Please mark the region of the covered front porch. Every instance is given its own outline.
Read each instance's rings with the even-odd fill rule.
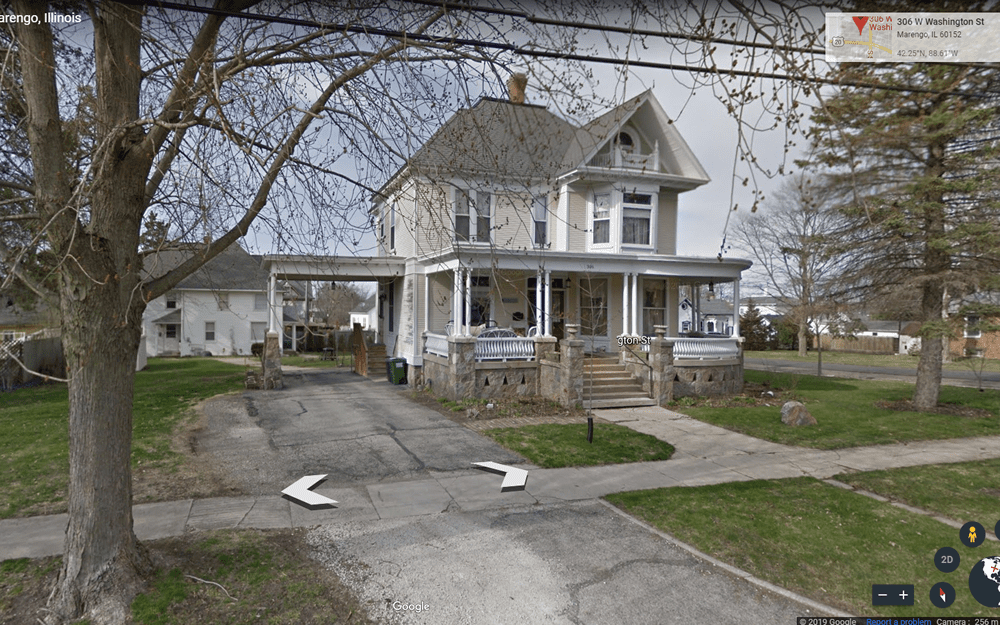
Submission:
[[[641,255],[602,255],[549,252],[526,257],[494,251],[473,252],[426,267],[424,277],[425,303],[421,362],[444,367],[458,352],[469,370],[504,369],[514,375],[478,374],[478,382],[469,378],[459,391],[439,370],[429,378],[453,388],[456,396],[490,397],[502,392],[543,394],[540,373],[547,358],[558,357],[570,326],[574,327],[581,355],[615,355],[651,393],[650,349],[657,335],[668,344],[679,394],[721,394],[735,392],[743,384],[738,315],[740,273],[750,262]],[[731,321],[722,332],[706,334],[692,330],[691,319],[700,324],[701,285],[716,289],[726,284],[733,294]],[[686,331],[682,333],[681,293],[684,288],[695,294]],[[511,378],[538,390],[499,388],[509,386]]]

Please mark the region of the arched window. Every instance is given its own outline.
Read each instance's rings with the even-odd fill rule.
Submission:
[[[632,137],[629,133],[623,131],[618,134],[616,141],[616,144],[621,148],[623,152],[630,153],[635,152],[635,143]]]

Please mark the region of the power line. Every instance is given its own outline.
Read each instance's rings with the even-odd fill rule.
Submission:
[[[941,94],[981,98],[993,98],[997,94],[954,90],[947,91],[911,86],[900,86],[854,81],[836,80],[818,77],[804,78],[779,73],[697,66],[631,59],[575,54],[526,48],[513,44],[455,37],[438,37],[395,30],[347,24],[330,24],[313,20],[234,11],[151,0],[131,3],[169,9],[314,28],[332,33],[339,32],[378,36],[405,41],[418,41],[446,47],[468,47],[497,50],[531,58],[543,58],[591,63],[639,67],[730,77],[743,77],[835,86],[863,88],[912,93]],[[429,0],[409,0],[414,2],[436,6],[442,6]],[[755,45],[769,49],[774,46]],[[750,45],[743,41],[740,45]]]

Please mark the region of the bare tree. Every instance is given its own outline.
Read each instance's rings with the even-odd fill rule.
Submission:
[[[776,297],[789,309],[798,326],[798,354],[804,357],[807,351],[807,330],[819,314],[831,312],[831,301],[827,286],[842,262],[843,256],[831,234],[840,227],[841,216],[824,203],[806,176],[798,175],[787,180],[780,190],[755,213],[742,213],[734,230],[734,245],[750,254],[755,263],[752,270],[763,279],[763,287],[769,296]]]
[[[59,622],[85,616],[99,623],[124,622],[130,602],[151,566],[132,529],[131,451],[134,366],[145,305],[244,236],[260,234],[285,251],[325,248],[329,241],[356,242],[369,223],[362,205],[384,171],[396,168],[443,115],[493,83],[512,57],[507,50],[474,45],[483,35],[500,36],[510,23],[433,5],[362,2],[344,6],[290,1],[265,5],[269,15],[255,15],[257,1],[220,0],[210,7],[192,5],[185,11],[104,2],[87,4],[86,34],[46,22],[47,4],[16,0],[8,54],[2,67],[5,92],[13,90],[4,110],[7,139],[0,183],[3,228],[18,227],[21,245],[6,244],[2,270],[5,284],[17,281],[59,307],[69,375],[69,518],[62,571],[49,602],[48,621]],[[190,259],[165,274],[143,279],[140,231],[154,211],[167,228],[156,226],[153,243],[179,238],[204,242]],[[563,64],[546,79],[552,86],[578,84]],[[525,30],[519,33],[541,49],[567,50],[571,43],[554,44]],[[93,48],[63,53],[78,41],[89,41]],[[90,132],[69,132],[79,122]],[[43,263],[28,262],[43,253]]]

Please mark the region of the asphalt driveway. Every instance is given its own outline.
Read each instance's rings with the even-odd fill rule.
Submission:
[[[305,475],[328,474],[325,486],[352,486],[426,478],[437,472],[470,471],[472,462],[491,461],[507,464],[523,464],[525,459],[451,421],[435,411],[408,400],[405,390],[380,380],[370,380],[346,371],[334,370],[285,375],[286,387],[281,391],[251,392],[214,398],[203,406],[207,426],[197,440],[198,452],[207,454],[221,476],[253,496],[275,494]]]

